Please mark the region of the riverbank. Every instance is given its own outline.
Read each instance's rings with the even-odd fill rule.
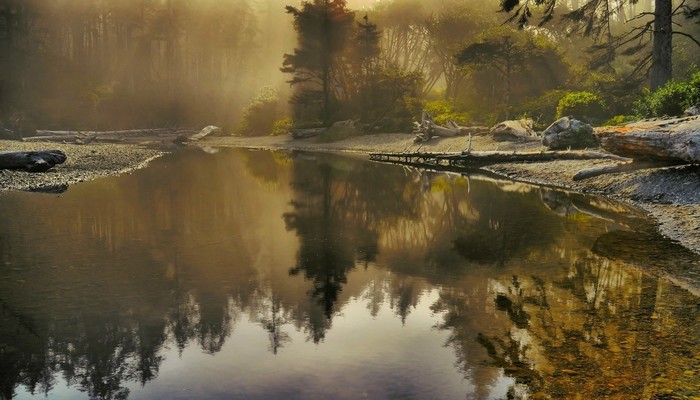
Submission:
[[[0,190],[32,191],[49,192],[62,192],[71,184],[92,180],[100,177],[113,176],[129,172],[144,167],[151,161],[166,153],[162,151],[141,147],[136,145],[100,144],[81,145],[52,143],[8,141],[0,140],[0,151],[30,151],[52,149],[64,151],[68,157],[66,162],[46,172],[40,173],[31,173],[23,171],[0,170]]]
[[[582,161],[559,161],[532,163],[509,163],[492,165],[485,170],[515,180],[570,189],[584,193],[599,194],[634,203],[646,211],[658,222],[661,233],[700,255],[700,166],[691,166],[646,170],[600,176],[575,183],[571,177],[580,170],[615,163],[608,160],[586,160]],[[136,145],[102,144],[81,145],[48,143],[27,143],[12,141],[0,141],[0,151],[24,151],[44,149],[63,150],[68,156],[67,162],[46,173],[29,173],[21,171],[0,171],[0,190],[11,190],[61,192],[71,184],[124,173],[146,166],[150,161],[164,154],[169,149],[152,149]],[[409,152],[420,151],[440,153],[459,153],[468,147],[467,137],[434,138],[425,143],[415,144],[413,134],[375,134],[355,137],[332,143],[318,143],[313,139],[294,139],[289,136],[239,137],[211,137],[197,144],[204,147],[231,147],[278,150],[295,150],[340,152],[365,158],[369,152]],[[476,151],[538,151],[544,149],[539,142],[496,142],[485,136],[477,136],[472,138],[472,148]]]

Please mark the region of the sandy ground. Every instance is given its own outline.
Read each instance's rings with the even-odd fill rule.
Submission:
[[[585,193],[599,194],[632,202],[645,210],[659,222],[659,231],[700,255],[700,166],[693,166],[648,170],[600,176],[575,183],[571,178],[578,171],[597,165],[613,164],[613,161],[597,160],[593,161],[558,161],[542,163],[512,163],[492,165],[487,170],[515,180],[571,189]],[[24,150],[55,149],[62,150],[68,154],[68,161],[46,173],[34,174],[17,171],[0,171],[0,190],[23,190],[62,191],[70,184],[123,173],[146,166],[148,162],[164,154],[162,150],[156,150],[135,145],[94,144],[85,145],[0,141],[0,150],[20,151]],[[447,153],[458,153],[468,148],[467,137],[435,138],[423,144],[413,144],[414,136],[409,134],[379,134],[360,136],[332,143],[317,143],[312,139],[295,140],[288,136],[243,138],[239,137],[220,137],[208,138],[198,145],[267,149],[345,152],[360,157],[366,157],[369,152],[410,152],[417,151]],[[539,142],[512,143],[508,142],[496,142],[487,137],[480,136],[472,138],[472,148],[476,151],[534,151],[545,150]]]

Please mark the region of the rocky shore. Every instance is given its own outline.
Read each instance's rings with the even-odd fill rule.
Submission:
[[[66,189],[68,185],[107,176],[112,176],[126,173],[145,166],[154,159],[164,154],[162,151],[150,149],[134,145],[102,144],[78,145],[73,144],[41,143],[37,142],[27,143],[16,141],[0,141],[0,151],[27,151],[53,149],[62,151],[68,155],[66,162],[46,172],[37,173],[9,170],[0,170],[0,191],[7,190],[54,192],[60,192]]]
[[[574,181],[570,178],[582,169],[615,163],[609,160],[561,161],[495,164],[485,169],[515,180],[570,189],[585,193],[599,194],[634,203],[646,211],[658,222],[660,232],[700,255],[700,167],[691,165],[604,175],[581,181]],[[81,145],[46,143],[26,143],[0,140],[0,150],[25,151],[51,148],[61,150],[68,154],[68,161],[46,173],[31,173],[16,171],[0,171],[0,190],[60,191],[70,184],[127,172],[146,166],[148,162],[164,154],[162,150],[156,150],[135,145],[99,144]],[[467,137],[434,138],[424,143],[414,143],[414,136],[409,134],[377,134],[360,136],[332,143],[318,143],[313,139],[294,139],[290,136],[242,137],[210,137],[196,144],[200,146],[338,152],[365,158],[369,152],[411,152],[460,153],[469,146]],[[474,136],[471,145],[474,151],[532,151],[545,150],[539,142],[497,142],[486,136]]]

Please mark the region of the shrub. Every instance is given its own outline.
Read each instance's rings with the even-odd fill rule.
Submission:
[[[625,125],[629,123],[634,122],[638,119],[636,116],[618,115],[616,115],[608,120],[602,125],[607,126],[620,126]]]
[[[660,88],[654,91],[645,90],[643,97],[635,103],[635,112],[644,117],[678,116],[683,114],[684,110],[692,106],[700,104],[700,70],[692,75],[689,80],[680,82],[670,81]]]
[[[271,133],[273,129],[273,125],[278,116],[278,110],[279,98],[276,90],[272,87],[267,86],[262,88],[255,98],[253,98],[248,106],[243,110],[243,118],[239,127],[239,133],[243,135],[254,136],[267,135]]]
[[[528,99],[520,103],[514,108],[514,112],[520,119],[527,118],[534,120],[534,130],[543,130],[553,122],[556,118],[559,101],[565,96],[567,92],[563,90],[552,90],[547,92],[536,98]]]
[[[445,100],[437,100],[424,103],[423,110],[430,113],[435,123],[439,125],[445,125],[447,120],[451,119],[459,125],[467,125],[470,119],[470,115],[465,112],[457,112],[449,101]]]
[[[293,123],[291,117],[285,117],[274,121],[272,128],[271,135],[275,136],[287,134],[289,133],[289,129],[292,127]]]
[[[596,94],[586,91],[572,92],[562,97],[558,104],[557,109],[556,118],[561,118],[565,116],[573,116],[585,122],[593,123],[602,120],[606,115],[606,110],[603,100]]]

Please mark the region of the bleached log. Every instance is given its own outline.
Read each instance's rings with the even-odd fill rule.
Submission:
[[[666,120],[645,121],[620,127],[606,127],[597,129],[596,134],[599,138],[603,149],[612,153],[638,160],[652,160],[668,162],[693,163],[700,163],[700,116],[693,116]]]
[[[460,127],[452,120],[447,121],[448,126],[445,127],[435,124],[431,115],[423,110],[421,123],[414,122],[415,127],[413,132],[416,136],[416,140],[422,141],[426,141],[435,136],[446,137],[454,137],[461,133]]]
[[[199,133],[189,136],[188,140],[193,141],[197,141],[202,139],[210,135],[214,135],[221,134],[222,130],[219,127],[211,125],[202,129]]]

